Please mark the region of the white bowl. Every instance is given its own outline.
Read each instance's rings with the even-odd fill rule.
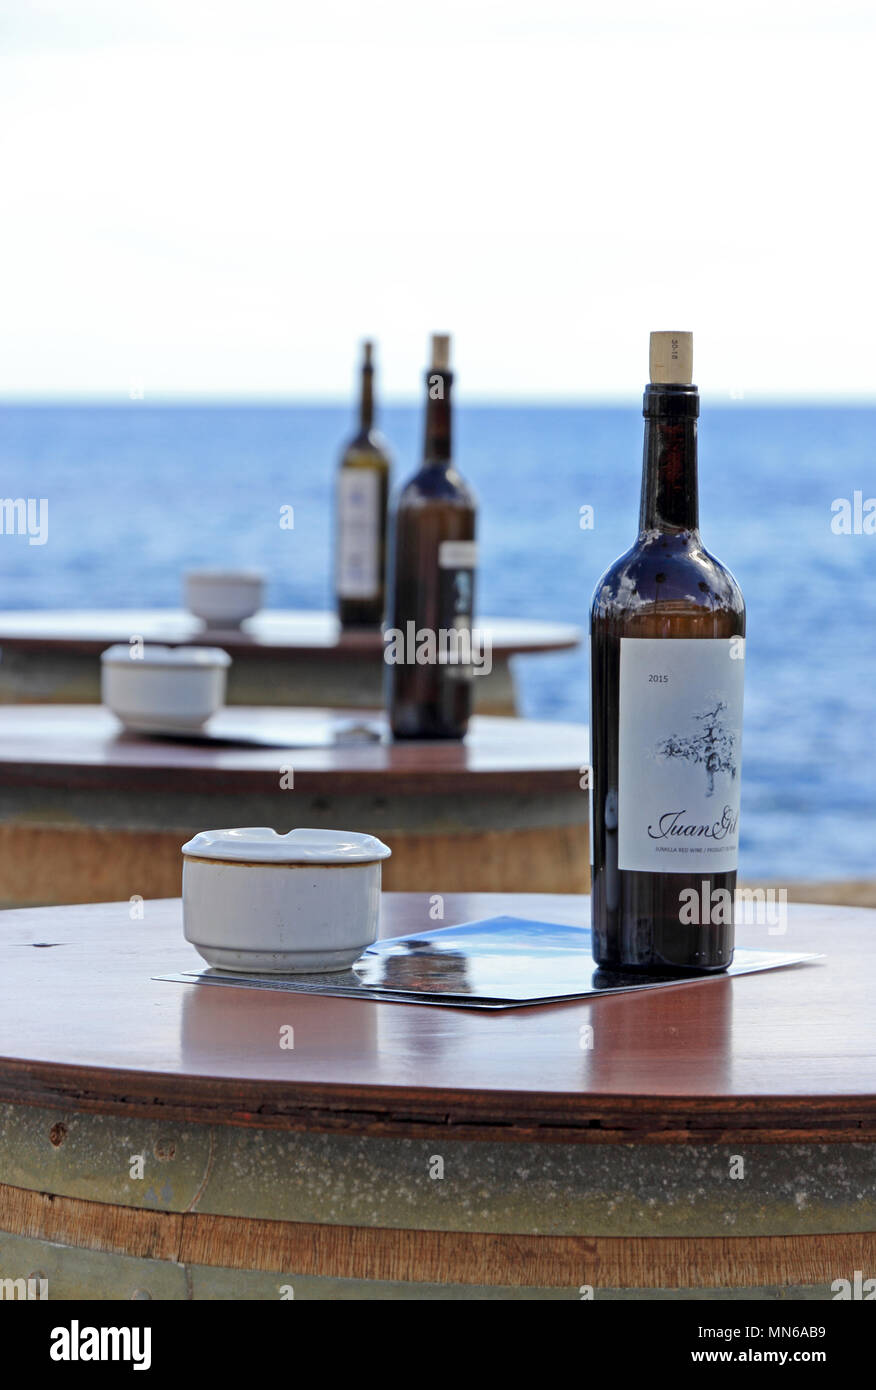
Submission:
[[[316,829],[295,829],[283,835],[265,827],[204,831],[182,846],[184,934],[210,966],[239,972],[308,973],[347,969],[377,937],[381,886],[381,863],[392,851],[376,837],[361,833]]]
[[[116,644],[103,652],[101,659],[101,695],[103,703],[130,729],[146,732],[197,731],[224,705],[227,669],[231,659],[225,651],[209,647],[168,647],[150,643],[138,650],[123,644]]]
[[[263,604],[265,582],[262,573],[255,571],[198,570],[187,572],[184,577],[185,606],[196,616],[202,619],[209,629],[235,629],[247,618],[259,611]]]

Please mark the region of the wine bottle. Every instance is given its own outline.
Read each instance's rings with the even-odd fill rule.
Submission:
[[[389,614],[386,633],[387,701],[391,728],[395,739],[461,739],[466,733],[472,705],[473,668],[470,660],[476,559],[475,531],[476,503],[472,492],[453,466],[450,340],[445,334],[432,337],[431,364],[426,374],[427,393],[423,463],[401,490],[394,509]]]
[[[591,609],[592,869],[593,954],[600,967],[658,973],[722,970],[732,962],[740,787],[745,611],[741,590],[730,572],[704,548],[699,531],[697,477],[698,390],[692,383],[692,336],[686,333],[651,334],[650,382],[644,393],[645,439],[639,534],[635,544],[609,568],[597,585]]]
[[[386,445],[374,426],[373,344],[364,342],[361,372],[359,429],[342,454],[338,475],[336,517],[336,585],[338,617],[343,628],[380,628],[384,616],[387,519],[390,461]]]

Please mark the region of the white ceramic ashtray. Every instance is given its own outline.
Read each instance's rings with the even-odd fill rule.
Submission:
[[[381,862],[392,853],[380,840],[368,834],[320,829],[294,829],[283,835],[264,827],[204,831],[182,846],[184,934],[210,966],[241,972],[308,973],[347,969],[376,940],[381,886]]]
[[[263,573],[255,571],[198,570],[187,572],[184,577],[184,595],[186,607],[196,616],[202,619],[208,628],[228,630],[238,628],[243,620],[254,615],[263,605],[265,582]]]
[[[196,732],[224,705],[227,670],[231,659],[225,651],[209,647],[170,647],[149,643],[139,649],[118,643],[104,651],[101,658],[101,695],[103,704],[128,728],[137,732],[172,733]]]

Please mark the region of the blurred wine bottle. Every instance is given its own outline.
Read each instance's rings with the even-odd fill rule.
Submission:
[[[343,628],[379,628],[383,621],[385,605],[386,542],[390,460],[385,442],[374,427],[374,380],[373,343],[363,343],[360,398],[359,429],[344,451],[338,474],[336,513],[336,586],[338,615]]]
[[[392,552],[386,638],[387,702],[391,728],[395,739],[459,739],[465,736],[471,711],[473,674],[471,647],[476,556],[475,538],[476,502],[473,493],[455,469],[452,459],[452,373],[450,369],[450,338],[434,334],[426,383],[426,413],[423,463],[401,490],[392,516]]]

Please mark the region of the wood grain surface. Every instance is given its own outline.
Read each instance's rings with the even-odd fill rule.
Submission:
[[[808,1236],[631,1238],[534,1235],[374,1228],[263,1220],[195,1213],[165,1213],[0,1187],[0,1203],[5,1231],[52,1243],[190,1266],[214,1266],[237,1270],[294,1271],[296,1276],[483,1286],[529,1286],[575,1290],[584,1283],[603,1289],[685,1289],[782,1287],[829,1283],[841,1272],[872,1269],[876,1255],[876,1236],[867,1233]]]
[[[202,962],[183,939],[179,901],[148,901],[141,920],[129,903],[6,912],[0,919],[0,1099],[130,1114],[154,1113],[233,1124],[403,1134],[579,1139],[601,1143],[621,1140],[862,1139],[876,1138],[876,911],[791,904],[784,936],[753,926],[740,929],[741,945],[827,953],[821,962],[746,977],[709,979],[658,990],[496,1014],[169,983],[152,979],[159,972],[198,970]],[[586,897],[458,893],[444,897],[444,925],[504,913],[584,925],[589,914]],[[384,895],[381,932],[391,936],[434,928],[429,893]],[[295,1050],[279,1048],[280,1028],[295,1027]],[[593,1028],[592,1046],[581,1046],[585,1024]]]
[[[0,787],[50,787],[172,791],[271,792],[278,788],[281,765],[293,767],[295,790],[333,794],[377,792],[404,795],[482,792],[542,793],[580,790],[584,804],[588,795],[579,785],[589,754],[589,734],[585,725],[475,716],[465,741],[382,743],[322,748],[219,746],[150,738],[125,733],[116,718],[100,705],[12,705],[0,707]],[[336,710],[228,706],[221,714],[222,738],[276,730],[291,743],[310,729],[357,719],[383,727],[383,716],[371,711],[349,711],[339,718]]]

